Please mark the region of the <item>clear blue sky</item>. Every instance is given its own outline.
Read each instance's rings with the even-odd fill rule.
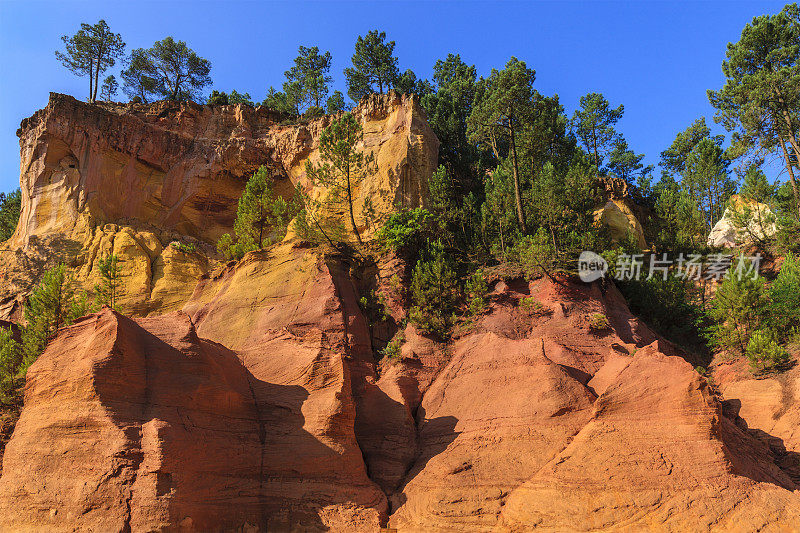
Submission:
[[[84,21],[93,23],[103,17],[131,48],[148,46],[168,35],[185,41],[202,56],[211,60],[214,89],[248,91],[254,99],[262,100],[269,85],[279,87],[299,45],[317,45],[333,54],[334,86],[344,90],[343,68],[349,65],[356,36],[376,28],[386,31],[388,38],[397,42],[396,50],[401,70],[412,68],[418,76],[430,78],[435,60],[457,52],[483,76],[515,55],[537,71],[536,88],[544,94],[558,93],[570,115],[580,96],[590,91],[601,91],[615,105],[623,102],[626,112],[619,126],[633,150],[644,153],[653,165],[677,133],[701,115],[713,122],[705,90],[722,87],[721,66],[727,42],[737,41],[744,25],[756,15],[780,12],[785,2],[510,2],[289,2],[181,1],[165,2],[0,0],[0,192],[18,186],[19,148],[15,133],[21,120],[46,104],[50,90],[86,98],[87,84],[64,69],[54,57],[54,50],[61,48],[60,35],[74,33]]]

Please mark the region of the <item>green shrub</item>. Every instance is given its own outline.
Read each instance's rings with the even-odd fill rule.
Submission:
[[[777,343],[775,333],[769,330],[759,330],[752,333],[749,339],[746,349],[746,356],[753,371],[761,372],[781,367],[787,363],[789,359],[788,352]]]
[[[301,199],[297,190],[289,203],[274,191],[274,180],[266,166],[261,166],[248,181],[237,207],[237,214],[234,226],[235,237],[226,233],[218,240],[217,249],[226,259],[239,259],[249,251],[261,249],[283,238],[289,222],[301,209]]]
[[[401,250],[413,257],[425,246],[433,220],[432,216],[426,209],[419,207],[414,209],[402,211],[391,215],[377,233],[377,241],[386,249]]]
[[[713,322],[706,330],[706,335],[713,347],[724,350],[734,355],[744,355],[752,332],[760,329],[768,310],[769,298],[766,284],[763,278],[754,279],[750,276],[738,276],[732,270],[729,275],[725,277],[717,290],[709,306],[708,313]],[[739,263],[734,259],[734,264]]]
[[[170,243],[172,247],[182,252],[187,254],[191,254],[196,253],[197,249],[196,245],[193,243],[186,243],[179,241],[174,241]],[[230,237],[230,235],[227,236]]]
[[[539,301],[533,296],[529,296],[521,299],[519,303],[520,307],[527,310],[531,313],[537,315],[542,315],[551,314],[552,310],[546,307]]]
[[[426,258],[420,259],[415,266],[412,275],[411,288],[412,306],[409,312],[409,319],[423,330],[445,337],[453,323],[453,315],[459,295],[457,276],[450,262],[444,253],[441,243],[432,243]]]
[[[778,334],[779,340],[787,340],[793,330],[800,328],[800,260],[792,254],[787,254],[778,275],[769,288],[770,305],[768,319],[772,330]]]
[[[403,330],[399,330],[390,341],[383,350],[380,351],[380,354],[384,357],[388,359],[392,359],[397,357],[400,355],[402,346],[405,342],[405,334]]]
[[[704,314],[699,302],[699,291],[693,280],[680,278],[671,274],[665,279],[658,275],[648,279],[619,281],[615,282],[626,299],[631,311],[645,322],[657,332],[675,343],[705,352],[705,340],[699,327],[704,319]]]
[[[601,332],[610,330],[611,328],[609,321],[606,315],[601,313],[595,313],[590,316],[589,323],[589,327],[590,331],[595,332]]]
[[[18,405],[20,398],[20,392],[21,380],[18,374],[22,361],[22,345],[17,341],[11,328],[0,328],[0,407],[6,407]]]
[[[487,305],[486,296],[488,292],[488,286],[484,277],[482,270],[477,270],[468,278],[465,287],[465,291],[468,299],[469,313],[472,316],[482,313]]]
[[[525,236],[514,246],[510,254],[512,259],[522,267],[527,277],[530,279],[540,276],[547,272],[551,271],[555,268],[557,258],[555,249],[552,243],[551,237],[545,229],[540,227],[533,236]]]

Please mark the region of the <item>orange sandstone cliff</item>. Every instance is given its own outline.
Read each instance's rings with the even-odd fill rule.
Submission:
[[[13,318],[36,272],[21,268],[64,257],[88,284],[99,252],[118,251],[133,291],[122,304],[127,316],[105,309],[62,329],[28,372],[23,412],[4,454],[0,482],[0,531],[378,531],[385,527],[413,531],[799,531],[800,507],[795,402],[791,382],[752,384],[730,369],[716,368],[719,386],[710,385],[676,350],[633,316],[613,284],[492,279],[487,311],[444,346],[408,325],[400,355],[381,361],[372,346],[400,323],[405,279],[402,261],[388,257],[374,263],[320,251],[293,238],[229,264],[220,264],[208,243],[231,227],[236,200],[249,173],[265,163],[290,187],[297,184],[317,195],[302,169],[327,118],[290,126],[268,111],[237,107],[88,105],[54,94],[48,107],[24,123],[21,132],[24,206],[21,223],[3,260],[5,315]],[[391,95],[364,101],[356,110],[365,127],[365,148],[377,153],[378,171],[358,192],[379,199],[379,213],[388,214],[394,204],[424,204],[426,182],[436,163],[437,142],[415,100]],[[395,319],[381,331],[358,305],[364,291],[381,290]],[[598,333],[588,326],[593,313],[605,313],[611,328]],[[174,240],[197,243],[197,253],[185,253],[169,245]]]

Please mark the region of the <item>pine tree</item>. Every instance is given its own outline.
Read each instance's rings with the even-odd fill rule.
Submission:
[[[113,309],[117,310],[118,306],[119,292],[120,282],[119,278],[120,274],[119,259],[117,255],[112,253],[99,261],[98,268],[103,284],[95,286],[96,299],[98,306],[107,305]]]
[[[614,126],[622,117],[624,110],[623,104],[616,108],[611,108],[610,103],[601,93],[589,93],[580,98],[580,108],[574,112],[572,119],[572,127],[577,137],[584,146],[588,153],[592,155],[595,166],[600,169],[609,153],[618,141],[619,136]]]
[[[326,112],[329,114],[335,114],[341,112],[345,110],[345,102],[344,97],[342,92],[337,90],[333,92],[331,96],[327,99],[326,106]]]
[[[158,76],[146,49],[140,48],[132,50],[131,55],[123,61],[127,67],[120,74],[123,81],[123,92],[131,99],[137,99],[144,103],[156,95],[163,92]]]
[[[100,96],[101,100],[108,102],[112,102],[112,98],[116,96],[118,89],[118,83],[113,75],[110,75],[105,78],[101,87],[101,91]]]
[[[710,102],[717,110],[715,120],[734,133],[731,147],[736,155],[757,151],[779,152],[783,157],[792,184],[796,210],[800,213],[800,191],[796,182],[795,173],[800,155],[800,9],[797,4],[787,4],[779,14],[755,17],[744,29],[738,42],[728,44],[725,60],[721,66],[727,81],[721,90],[708,92]]]
[[[513,56],[508,62],[504,70],[498,71],[493,69],[489,78],[480,81],[478,89],[479,95],[469,118],[469,134],[472,141],[479,142],[488,142],[497,160],[502,160],[498,144],[499,139],[507,136],[510,146],[516,213],[520,231],[527,234],[527,229],[523,207],[520,180],[519,162],[517,152],[517,135],[525,123],[531,120],[533,109],[535,71],[527,68],[526,64]]]
[[[730,163],[725,156],[723,150],[709,138],[704,138],[694,147],[687,157],[683,177],[683,185],[691,197],[695,199],[705,215],[706,221],[706,228],[709,232],[714,224],[722,217],[726,202],[735,191],[735,183],[729,176],[727,170]]]
[[[329,73],[332,59],[329,51],[321,55],[318,46],[311,47],[299,46],[298,54],[291,69],[284,73],[288,82],[297,82],[299,86],[299,98],[303,105],[321,108],[329,90],[329,84],[333,81]]]
[[[399,77],[398,62],[397,58],[393,56],[395,41],[386,41],[386,34],[373,29],[365,37],[358,36],[355,46],[355,52],[352,58],[353,67],[346,68],[344,72],[348,89],[348,94],[353,101],[357,102],[363,97],[375,91],[373,86],[377,85],[378,92],[382,94],[386,90],[392,88]]]
[[[274,191],[274,183],[269,170],[266,166],[261,166],[248,181],[238,203],[236,219],[234,225],[235,240],[230,234],[223,235],[217,245],[218,250],[228,259],[241,258],[245,253],[265,247],[280,239],[285,235],[288,223],[299,212],[301,205],[298,193],[288,202]]]
[[[160,41],[156,41],[150,49],[136,49],[128,62],[128,69],[122,73],[127,87],[126,94],[136,94],[146,101],[145,95],[149,92],[153,92],[173,101],[184,101],[196,98],[201,90],[213,82],[209,75],[211,67],[210,61],[201,57],[183,41],[176,41],[170,36]]]
[[[123,55],[125,44],[122,40],[120,34],[113,34],[104,19],[93,25],[82,23],[81,28],[76,34],[70,37],[65,35],[61,38],[65,46],[65,52],[56,51],[56,56],[62,64],[76,75],[89,77],[89,100],[92,104],[96,101],[99,84],[99,76],[109,68],[114,66],[117,59]]]
[[[13,235],[19,220],[21,205],[21,191],[18,189],[10,193],[0,193],[0,242],[6,241]]]
[[[306,172],[310,179],[328,188],[331,200],[344,205],[349,214],[350,223],[358,242],[363,244],[355,219],[353,201],[353,190],[373,168],[374,160],[372,153],[366,156],[357,146],[364,139],[361,125],[351,113],[347,113],[335,120],[322,132],[319,143],[320,163],[314,166],[309,160],[306,164]]]
[[[46,271],[40,282],[30,295],[25,307],[24,314],[27,324],[22,333],[23,359],[21,370],[23,373],[44,349],[47,343],[59,328],[90,312],[91,308],[85,294],[78,294],[74,287],[74,282],[71,274],[63,263]]]

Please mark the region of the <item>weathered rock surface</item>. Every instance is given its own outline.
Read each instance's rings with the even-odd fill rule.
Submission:
[[[775,234],[777,229],[775,216],[767,205],[735,195],[729,200],[729,205],[725,210],[722,217],[713,227],[708,237],[707,242],[709,246],[731,248],[752,243],[757,240],[766,238]],[[739,226],[733,221],[736,216],[740,221]]]
[[[19,226],[0,256],[0,318],[20,318],[20,302],[45,267],[64,260],[79,272],[78,281],[91,290],[97,277],[96,260],[112,250],[120,255],[122,272],[132,284],[121,305],[124,312],[142,315],[179,309],[193,290],[197,274],[208,272],[208,257],[214,250],[201,244],[215,242],[221,234],[231,231],[238,200],[248,177],[261,165],[267,165],[277,182],[277,191],[289,197],[297,184],[315,198],[327,193],[309,182],[305,174],[305,162],[318,160],[318,136],[333,118],[326,116],[295,125],[284,125],[279,115],[262,107],[255,109],[244,106],[206,106],[160,102],[151,105],[87,104],[65,95],[52,94],[48,106],[23,121],[20,129],[22,210]],[[356,220],[363,235],[368,238],[382,219],[398,205],[421,206],[427,199],[427,180],[437,164],[438,142],[416,100],[393,93],[369,97],[353,110],[364,127],[363,151],[374,155],[378,169],[355,190]],[[188,257],[162,252],[175,240],[196,244],[197,252]],[[377,219],[370,220],[360,211],[368,197]]]
[[[401,354],[375,371],[368,329],[348,263],[287,242],[204,276],[183,311],[135,321],[105,310],[64,329],[31,369],[24,412],[6,452],[0,487],[0,528],[64,530],[142,530],[172,528],[191,530],[296,530],[375,531],[384,523],[401,531],[562,530],[792,530],[800,521],[800,495],[790,473],[767,443],[738,426],[687,361],[629,313],[616,289],[547,281],[497,283],[488,310],[472,328],[462,330],[452,345],[442,346],[408,326]],[[589,316],[605,312],[613,329],[599,335],[588,330]]]
[[[64,329],[29,371],[25,410],[6,453],[0,488],[0,529],[39,527],[55,530],[141,531],[174,528],[196,531],[223,530],[302,530],[375,531],[386,515],[386,496],[368,477],[354,431],[356,413],[352,390],[352,379],[359,379],[358,360],[350,361],[359,351],[358,320],[347,313],[354,295],[337,286],[337,271],[312,253],[286,245],[268,256],[252,254],[200,287],[186,312],[134,321],[106,309]]]

